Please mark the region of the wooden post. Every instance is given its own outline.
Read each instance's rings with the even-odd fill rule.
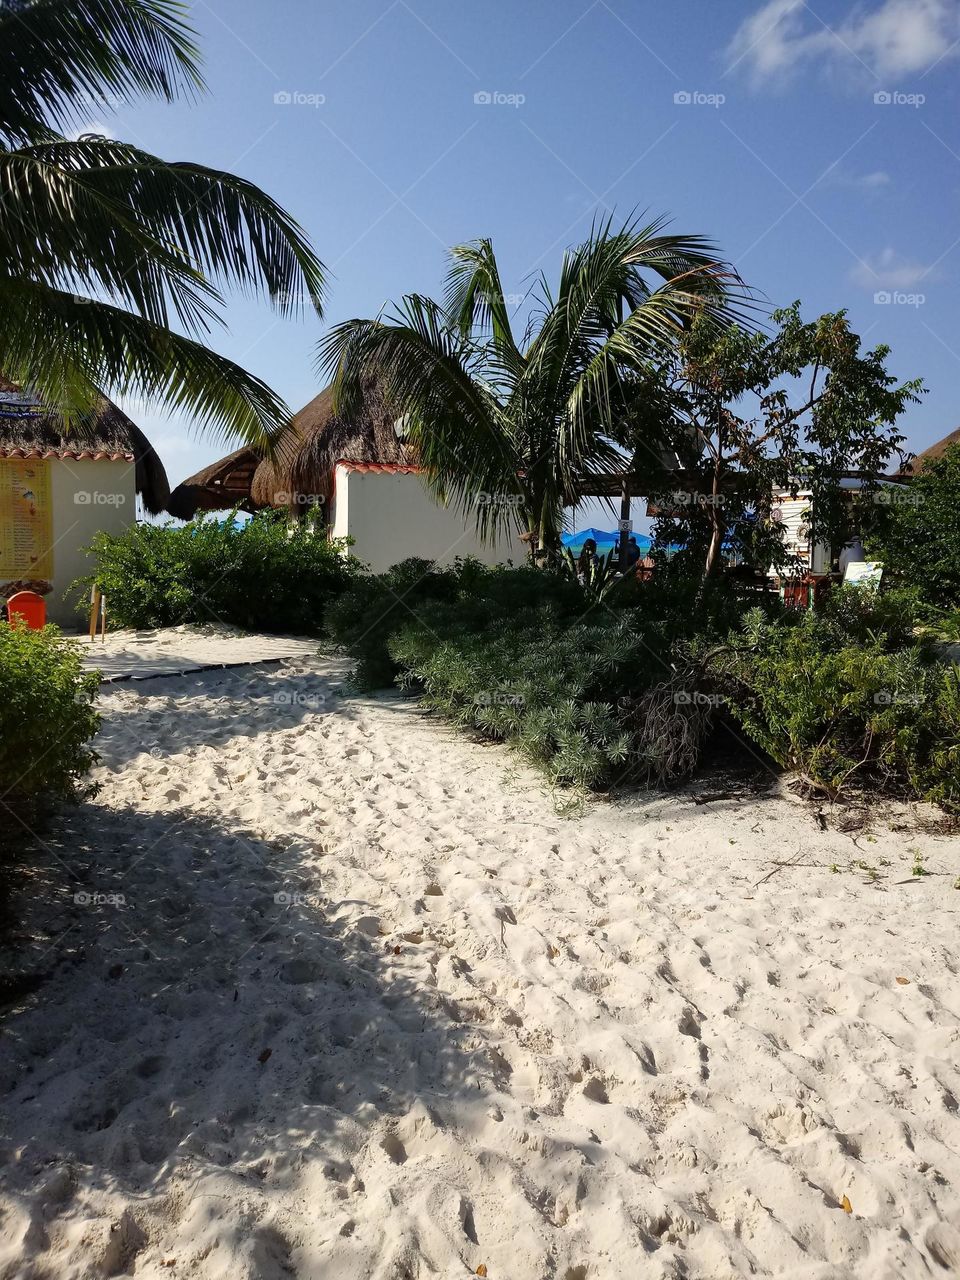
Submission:
[[[626,574],[628,566],[628,542],[630,534],[629,528],[631,505],[630,487],[629,476],[625,475],[622,482],[619,542],[619,570],[621,574]]]
[[[91,590],[91,604],[89,622],[89,637],[91,644],[94,640],[96,635],[99,616],[101,609],[101,594],[98,587],[93,586]]]

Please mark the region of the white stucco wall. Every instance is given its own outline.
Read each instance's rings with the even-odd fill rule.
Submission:
[[[812,494],[800,491],[795,498],[786,489],[774,493],[774,500],[778,505],[785,532],[784,547],[792,554],[797,555],[806,567],[814,574],[823,574],[830,571],[830,547],[819,543],[811,545],[808,525]],[[771,566],[771,573],[778,572]]]
[[[48,620],[73,631],[82,625],[82,618],[63,597],[73,581],[91,571],[91,561],[84,551],[98,529],[117,534],[136,520],[135,468],[133,464],[125,461],[63,460],[50,460],[54,535],[54,565],[53,590],[46,598]]]
[[[457,557],[472,556],[487,564],[523,563],[526,549],[515,534],[492,545],[482,543],[477,536],[472,522],[454,507],[442,507],[433,498],[418,475],[354,472],[337,466],[334,503],[331,518],[333,537],[353,537],[352,554],[369,565],[373,572],[381,572],[405,558],[418,557],[449,565]]]

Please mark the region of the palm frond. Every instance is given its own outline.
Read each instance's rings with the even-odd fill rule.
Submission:
[[[523,362],[513,336],[508,306],[492,244],[488,238],[455,247],[450,252],[450,264],[445,284],[445,307],[450,324],[466,340],[478,330],[490,330],[494,345],[503,358],[516,368]]]
[[[268,386],[228,359],[191,340],[119,308],[58,291],[41,284],[0,276],[0,346],[4,375],[15,382],[30,386],[44,403],[59,410],[68,423],[93,410],[101,393],[149,398],[170,411],[180,410],[220,440],[242,442],[270,452],[276,435],[289,423],[289,410]]]
[[[519,495],[517,459],[495,395],[468,371],[469,349],[448,325],[446,313],[436,302],[418,295],[409,295],[387,320],[351,320],[334,328],[320,346],[319,365],[333,376],[338,413],[354,412],[368,382],[374,379],[404,420],[411,440],[437,496],[473,513],[482,538],[517,523],[518,503],[511,503],[508,495]]]
[[[267,295],[282,314],[299,314],[306,306],[322,314],[324,271],[299,224],[257,186],[231,174],[185,162],[169,163],[131,145],[99,137],[85,137],[75,141],[55,140],[1,156],[0,182],[16,199],[10,208],[13,216],[36,232],[25,244],[15,225],[5,235],[0,223],[0,262],[8,261],[8,246],[19,254],[19,271],[62,285],[65,275],[44,276],[61,262],[64,272],[82,265],[84,282],[98,275],[103,286],[162,324],[165,291],[178,301],[178,314],[196,332],[211,315],[199,306],[198,292],[219,300],[210,283],[191,290],[205,277]]]
[[[193,332],[208,328],[220,296],[185,255],[142,223],[136,210],[87,186],[73,170],[29,149],[11,152],[0,149],[0,263],[6,273],[71,292],[104,292],[158,324],[168,324],[168,302],[183,325]]]
[[[143,94],[172,100],[185,90],[189,93],[202,87],[198,52],[185,19],[185,6],[177,0],[0,0],[0,134],[19,141],[35,138],[44,122],[59,127],[82,120],[98,102],[108,104]]]

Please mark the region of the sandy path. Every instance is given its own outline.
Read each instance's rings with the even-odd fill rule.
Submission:
[[[887,1279],[960,1274],[960,899],[956,842],[878,831],[866,840],[818,830],[811,809],[780,798],[698,807],[680,796],[603,806],[569,820],[504,750],[470,744],[401,701],[336,697],[331,666],[318,663],[162,680],[105,694],[101,797],[45,836],[50,881],[38,885],[31,908],[51,938],[34,946],[53,976],[4,1021],[0,1066],[4,1121],[0,1277],[48,1280],[111,1275],[259,1278],[463,1277],[484,1263],[492,1280],[772,1276]],[[863,857],[878,873],[830,872]],[[932,875],[909,875],[916,848]],[[758,885],[776,860],[800,859]]]

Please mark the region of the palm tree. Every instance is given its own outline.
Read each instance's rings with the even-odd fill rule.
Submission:
[[[169,163],[126,143],[89,135],[67,140],[58,130],[80,123],[93,105],[146,93],[169,100],[202,87],[198,56],[178,0],[0,0],[0,368],[6,378],[29,386],[44,401],[78,422],[104,392],[139,395],[187,412],[216,434],[263,446],[289,417],[285,404],[263,382],[205,346],[204,338],[221,319],[222,287],[232,285],[267,296],[282,314],[320,310],[325,274],[299,225],[256,186],[230,174],[188,162]]]
[[[616,441],[629,439],[650,370],[700,312],[725,323],[734,312],[728,286],[735,278],[701,237],[663,234],[663,219],[644,225],[633,221],[616,231],[609,220],[594,225],[586,242],[564,256],[556,295],[541,276],[533,320],[522,345],[515,339],[497,262],[489,239],[453,248],[443,304],[421,295],[408,295],[387,318],[349,320],[333,329],[320,346],[319,365],[333,375],[341,412],[354,410],[372,378],[395,405],[437,495],[473,513],[480,536],[491,537],[514,525],[529,544],[532,558],[557,555],[565,506],[577,501],[583,476],[622,472],[626,461]]]

